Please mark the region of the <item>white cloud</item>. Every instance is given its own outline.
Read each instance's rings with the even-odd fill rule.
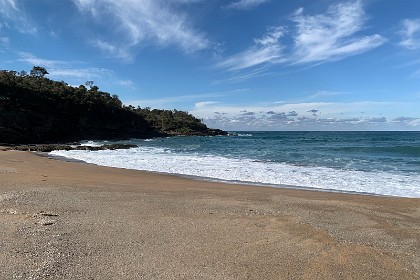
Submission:
[[[49,75],[49,77],[54,78],[62,79],[63,78],[77,78],[87,80],[98,78],[105,78],[110,76],[114,74],[111,70],[102,68],[94,68],[90,67],[88,68],[54,68],[48,69]]]
[[[25,52],[22,52],[18,53],[20,57],[19,61],[24,62],[33,66],[41,66],[47,68],[53,68],[61,66],[63,66],[69,63],[69,62],[62,61],[58,60],[53,60],[45,59],[37,57],[30,53]]]
[[[245,10],[251,9],[256,7],[262,4],[269,2],[271,0],[240,0],[231,3],[225,6],[223,6],[224,9],[228,9]]]
[[[201,104],[204,106],[196,106],[191,113],[200,118],[204,119],[205,123],[213,127],[217,127],[228,130],[271,130],[294,129],[337,130],[356,129],[365,130],[374,129],[391,129],[395,128],[406,129],[413,129],[420,124],[417,111],[419,104],[414,102],[383,102],[361,101],[359,102],[318,102],[296,103],[266,104],[251,106],[233,106],[220,103],[215,103]],[[406,111],[407,115],[414,114],[414,117],[394,117],[399,115],[402,110]],[[385,117],[382,112],[388,112]],[[245,114],[251,112],[253,114]]]
[[[126,79],[120,79],[122,80],[117,80],[116,83],[117,84],[126,88],[130,88],[132,89],[136,88],[134,86],[134,82],[132,80]]]
[[[303,8],[298,9],[293,16],[292,20],[297,24],[297,30],[294,36],[295,46],[294,55],[293,59],[295,63],[304,63],[321,62],[339,60],[354,55],[362,53],[382,45],[387,40],[378,34],[360,37],[355,36],[356,33],[363,30],[366,18],[361,1],[358,1],[342,3],[330,6],[325,14],[311,15],[305,16],[303,13]]]
[[[223,83],[234,83],[252,79],[259,77],[267,76],[271,73],[267,72],[267,67],[265,66],[260,66],[262,67],[257,67],[253,69],[249,70],[248,69],[239,71],[235,71],[235,73],[231,76],[227,78],[221,80],[217,80],[212,83],[216,85]],[[221,64],[219,64],[218,67],[221,67]]]
[[[349,93],[339,92],[334,92],[330,91],[318,90],[318,91],[309,97],[309,99],[314,99],[326,97],[340,96],[348,94]]]
[[[369,117],[363,120],[364,122],[375,123],[382,123],[387,122],[387,121],[386,117]]]
[[[415,127],[420,127],[420,118],[418,118],[413,120],[409,122],[408,121],[408,125]]]
[[[172,5],[162,0],[121,0],[117,1],[111,0],[72,0],[81,12],[90,14],[89,17],[93,17],[96,23],[105,29],[108,33],[99,34],[98,37],[91,41],[96,46],[106,51],[115,57],[130,58],[131,48],[152,42],[159,46],[165,47],[171,45],[177,46],[182,50],[187,53],[193,52],[209,48],[211,44],[204,34],[197,31],[192,27],[186,14],[175,8],[174,4],[184,4],[198,2],[196,1],[171,1]],[[107,40],[102,39],[106,36]]]
[[[295,28],[288,28],[288,33],[284,26],[270,27],[267,33],[261,39],[254,39],[254,45],[242,52],[233,55],[224,59],[215,66],[236,72],[257,66],[262,67],[268,67],[274,64],[297,64],[320,63],[339,60],[344,58],[362,53],[375,48],[386,42],[385,38],[377,34],[364,36],[357,36],[358,33],[364,30],[367,19],[364,12],[362,2],[358,1],[347,2],[331,5],[324,14],[312,15],[304,15],[303,8],[298,9],[291,18]],[[280,39],[290,34],[293,44],[288,46],[280,43]]]
[[[202,108],[210,105],[214,105],[219,103],[220,102],[210,101],[206,101],[202,102],[199,102],[195,103],[195,108]]]
[[[108,42],[100,40],[101,39],[97,39],[90,41],[91,45],[100,49],[105,53],[110,55],[111,56],[119,58],[130,58],[131,56],[129,48],[123,47],[118,46]]]
[[[283,61],[283,56],[282,51],[283,47],[280,45],[279,40],[284,34],[284,29],[281,27],[270,27],[267,32],[262,38],[258,39],[254,39],[254,46],[245,51],[241,53],[237,54],[225,59],[217,65],[217,67],[226,69],[230,71],[235,71],[244,69],[264,64],[271,63],[278,63]]]
[[[17,53],[20,57],[19,61],[23,62],[31,66],[41,66],[46,68],[49,73],[48,77],[56,80],[67,79],[72,79],[77,81],[83,83],[87,80],[94,80],[105,81],[128,88],[133,88],[134,86],[132,81],[118,79],[113,71],[109,69],[92,67],[83,67],[86,63],[79,61],[69,61],[55,60],[40,58],[30,53],[25,52]]]
[[[158,108],[167,108],[172,109],[179,106],[180,102],[184,104],[191,101],[196,103],[194,104],[195,108],[202,108],[219,103],[214,101],[204,101],[206,102],[198,101],[204,98],[212,98],[242,94],[250,89],[244,88],[240,88],[242,89],[237,89],[218,92],[201,93],[193,94],[178,95],[174,96],[157,98],[152,99],[134,100],[123,102],[129,104],[136,106]]]
[[[404,47],[412,50],[419,49],[420,47],[420,19],[406,19],[401,22],[403,26],[400,32],[402,36],[402,40],[399,44]]]
[[[207,0],[168,0],[171,2],[175,4],[189,4],[203,2]]]
[[[17,4],[17,0],[0,0],[0,15],[3,15],[4,17],[11,18],[17,12],[18,12]]]
[[[28,19],[19,7],[18,0],[0,0],[0,19],[3,20],[5,25],[7,26],[11,25],[7,23],[9,23],[21,33],[36,33],[37,29]]]
[[[396,117],[398,118],[394,118],[392,121],[392,122],[401,123],[408,123],[418,119],[419,118],[405,117]]]
[[[0,47],[6,48],[7,49],[9,47],[10,39],[9,37],[0,37]]]

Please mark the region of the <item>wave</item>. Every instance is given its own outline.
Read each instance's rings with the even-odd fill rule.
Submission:
[[[82,141],[80,144],[80,146],[86,146],[95,147],[99,147],[109,142],[107,141],[94,141],[88,140],[90,141]]]
[[[275,186],[292,186],[318,189],[342,191],[408,197],[420,197],[420,173],[403,174],[381,171],[368,171],[337,169],[326,167],[297,166],[292,164],[264,161],[257,161],[245,158],[231,158],[220,156],[198,154],[174,153],[171,149],[151,147],[140,147],[126,150],[110,150],[90,152],[82,151],[54,151],[49,154],[54,155],[68,157],[99,165],[139,170],[185,175],[219,180],[241,182],[255,184],[265,184]]]

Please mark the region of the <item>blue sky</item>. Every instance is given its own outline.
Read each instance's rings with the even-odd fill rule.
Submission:
[[[344,1],[322,0],[170,0],[0,0],[0,69],[29,71],[35,65],[44,66],[49,72],[49,78],[77,86],[91,79],[102,90],[118,95],[124,103],[142,107],[185,110],[204,120],[207,125],[228,130],[420,130],[420,0],[360,0]]]

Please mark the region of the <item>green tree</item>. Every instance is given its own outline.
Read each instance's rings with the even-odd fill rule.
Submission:
[[[47,70],[46,69],[46,68],[39,66],[34,66],[30,72],[30,75],[34,77],[42,77],[42,79],[45,75],[49,74]]]
[[[86,81],[85,85],[89,87],[91,89],[93,87],[94,81]]]

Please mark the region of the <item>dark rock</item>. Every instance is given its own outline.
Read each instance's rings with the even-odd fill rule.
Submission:
[[[115,144],[111,144],[103,145],[102,147],[105,149],[111,150],[120,149],[126,149],[135,148],[139,147],[137,145],[129,144],[123,144],[117,143]]]

